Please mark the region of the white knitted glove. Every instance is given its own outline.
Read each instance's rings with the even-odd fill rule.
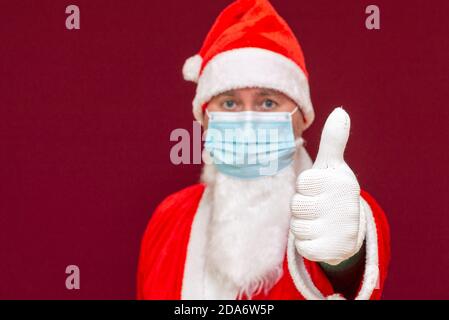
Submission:
[[[290,229],[295,237],[295,245],[299,254],[311,261],[324,262],[332,265],[336,265],[356,254],[361,247],[365,236],[365,219],[362,208],[359,185],[353,172],[345,162],[343,156],[345,147],[349,136],[350,122],[349,115],[341,108],[337,108],[332,112],[327,120],[323,129],[318,155],[312,169],[302,172],[298,177],[296,189],[297,193],[293,197],[291,205],[292,217]]]

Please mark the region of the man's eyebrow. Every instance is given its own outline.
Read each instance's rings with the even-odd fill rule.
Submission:
[[[230,91],[226,91],[218,95],[219,96],[230,96],[235,97],[236,95],[235,90],[228,90]]]
[[[282,95],[278,92],[274,90],[262,90],[258,91],[256,95],[259,96],[278,96]]]

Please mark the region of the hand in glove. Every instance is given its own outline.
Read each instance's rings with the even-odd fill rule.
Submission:
[[[290,228],[295,238],[295,246],[299,254],[311,261],[324,262],[332,265],[336,265],[351,257],[359,251],[365,236],[365,220],[362,207],[360,193],[360,187],[354,174],[344,160],[343,156],[349,135],[350,127],[350,117],[342,108],[337,108],[330,114],[323,128],[319,150],[316,160],[312,168],[301,173],[297,180],[296,192],[291,203],[292,218]]]

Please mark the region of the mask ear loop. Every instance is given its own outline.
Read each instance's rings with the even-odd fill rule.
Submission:
[[[205,110],[206,115],[208,116],[209,120],[211,119],[211,115],[209,113],[207,107]]]
[[[298,107],[296,107],[290,114],[290,116],[292,116],[297,112],[299,111]]]
[[[305,142],[305,140],[301,137],[300,137],[295,140],[295,144],[297,148],[301,146],[304,146]],[[296,112],[300,112],[298,107],[296,107],[290,114],[290,116],[293,116]],[[301,114],[302,116],[302,113]]]
[[[303,112],[301,112],[301,111],[298,106],[297,108],[296,106],[295,110],[293,110],[290,114],[290,116],[293,116],[296,112],[300,112],[300,115],[302,119],[304,124],[306,124],[306,119]]]

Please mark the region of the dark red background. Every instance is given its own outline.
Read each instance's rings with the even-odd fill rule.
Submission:
[[[195,87],[183,81],[181,71],[184,60],[197,52],[215,17],[231,1],[154,1],[138,0],[10,1],[0,0],[0,298],[60,298],[65,299],[134,298],[135,274],[140,238],[153,209],[166,195],[198,181],[200,166],[173,166],[169,159],[171,129],[192,127],[191,104]],[[364,25],[366,7],[372,1],[290,1],[272,0],[274,4],[298,35],[306,56],[317,120],[305,135],[311,155],[315,157],[321,129],[327,115],[335,105],[345,105],[352,118],[352,132],[347,152],[347,161],[359,177],[361,185],[375,196],[388,214],[392,231],[392,263],[384,298],[449,298],[449,269],[448,130],[448,107],[449,1],[374,1],[381,8],[381,31],[367,31]],[[81,31],[65,30],[65,6],[76,3],[81,9]],[[75,264],[81,268],[81,291],[65,290],[65,266]]]

